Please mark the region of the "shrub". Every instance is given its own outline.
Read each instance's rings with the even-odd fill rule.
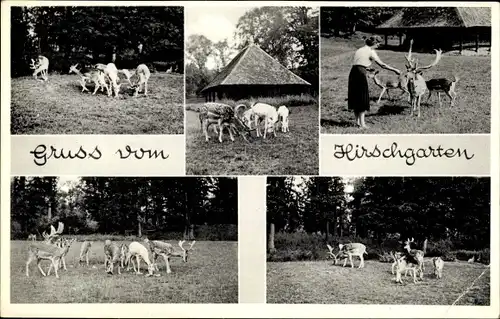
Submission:
[[[489,248],[478,251],[464,250],[459,250],[455,252],[456,256],[458,260],[466,261],[473,257],[476,262],[480,262],[484,264],[489,264],[490,262],[490,251]]]
[[[443,239],[441,240],[428,242],[426,254],[426,256],[430,257],[443,256],[448,254],[453,250],[453,246],[454,246],[451,240],[447,239]]]
[[[300,106],[309,105],[313,105],[317,104],[317,100],[312,96],[308,94],[302,94],[300,95],[291,95],[276,97],[260,97],[256,98],[244,99],[236,101],[230,100],[221,100],[220,102],[233,106],[233,107],[239,104],[244,104],[248,106],[255,102],[260,102],[272,105],[277,107],[281,105],[285,105],[288,107]]]

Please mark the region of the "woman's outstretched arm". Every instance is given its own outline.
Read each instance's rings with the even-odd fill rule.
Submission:
[[[379,66],[387,70],[393,71],[394,72],[399,75],[401,72],[400,70],[393,67],[385,63],[380,59],[375,51],[372,51],[372,60],[376,62]]]

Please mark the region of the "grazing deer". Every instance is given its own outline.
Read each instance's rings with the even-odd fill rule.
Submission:
[[[56,278],[59,278],[58,271],[60,260],[68,251],[70,246],[74,240],[74,239],[68,241],[65,246],[61,248],[53,244],[45,242],[33,242],[29,244],[28,249],[28,258],[26,264],[26,276],[29,277],[29,266],[32,261],[36,260],[38,268],[40,272],[43,276],[47,276],[43,270],[40,264],[40,260],[50,260],[51,263],[48,274],[50,274],[50,270],[54,268]]]
[[[408,271],[411,271],[414,283],[417,283],[416,272],[416,264],[407,261],[405,257],[408,257],[403,255],[398,257],[394,256],[394,257],[396,261],[396,283],[400,283],[403,284],[402,275],[403,271],[405,272],[405,276]]]
[[[238,132],[248,143],[247,135],[250,135],[250,128],[242,122],[239,118],[235,116],[236,112],[232,107],[226,104],[211,102],[207,102],[200,108],[199,115],[200,124],[207,143],[210,138],[208,134],[208,126],[211,124],[217,124],[219,131],[219,142],[222,143],[223,128],[227,128],[230,136],[231,141],[234,141],[233,132]]]
[[[265,124],[263,138],[265,139],[268,131],[272,131],[273,135],[276,136],[275,124],[278,120],[278,113],[275,107],[268,104],[262,103],[253,103],[249,108],[252,109],[254,116],[254,122],[256,129],[257,137],[262,136],[260,129],[259,123],[260,119],[264,119],[264,126]],[[235,107],[234,113],[238,113],[238,109],[241,107],[247,108],[246,104],[240,104]]]
[[[427,243],[427,239],[424,241],[423,250],[411,249],[410,244],[410,243],[414,243],[414,239],[413,237],[410,241],[409,237],[405,243],[404,249],[406,250],[405,255],[407,262],[414,263],[418,265],[418,270],[420,273],[420,279],[423,279],[423,273],[425,269],[424,260],[424,256],[426,251]]]
[[[364,254],[367,254],[365,245],[360,243],[349,243],[347,244],[340,244],[338,245],[339,249],[339,252],[337,256],[340,254],[345,255],[347,255],[351,265],[351,268],[354,268],[352,257],[357,255],[360,259],[360,264],[357,268],[363,268],[364,266]],[[347,257],[344,261],[343,267],[346,267],[345,266],[347,262]]]
[[[473,258],[468,259],[468,263],[474,263],[475,261],[475,256],[471,257]]]
[[[279,106],[277,110],[278,116],[278,120],[281,121],[281,128],[282,132],[289,132],[289,116],[290,112],[288,108],[284,105],[280,106]]]
[[[193,247],[195,243],[193,240],[188,249],[183,247],[184,241],[179,241],[178,244],[182,251],[180,252],[175,251],[171,244],[156,240],[150,241],[147,238],[143,241],[148,245],[153,257],[152,257],[154,268],[155,266],[156,271],[160,271],[157,266],[156,259],[160,256],[162,256],[165,262],[166,266],[166,270],[167,274],[171,273],[169,262],[169,257],[181,257],[184,262],[187,262],[189,254],[193,251]]]
[[[442,272],[444,265],[444,261],[439,257],[435,257],[431,259],[434,267],[434,274],[438,279],[442,278]]]
[[[148,274],[146,274],[147,277],[152,276],[154,272],[154,264],[150,262],[149,256],[148,249],[143,245],[138,242],[133,242],[129,244],[130,262],[131,262],[133,267],[136,274],[142,274],[140,271],[140,260],[141,258],[145,261],[148,266]],[[137,266],[137,270],[134,261],[134,256],[136,258]],[[157,274],[158,277],[161,274]]]
[[[30,68],[34,70],[33,75],[36,80],[37,78],[38,73],[41,73],[43,81],[49,80],[48,79],[48,74],[49,60],[44,56],[39,55],[37,61],[31,58],[31,63]]]
[[[95,95],[97,91],[101,88],[102,93],[105,87],[108,93],[108,97],[110,94],[110,88],[106,82],[105,74],[99,69],[94,69],[89,71],[82,74],[80,70],[77,69],[78,63],[74,65],[70,66],[69,73],[74,73],[80,76],[80,83],[82,87],[82,92],[86,91],[91,92],[87,89],[86,84],[88,82],[93,82],[95,86],[94,92],[91,94]]]
[[[139,78],[135,84],[133,86],[134,90],[135,88],[134,96],[138,96],[140,90],[143,85],[144,85],[144,96],[147,96],[148,81],[150,77],[151,74],[149,68],[144,64],[140,64],[137,68],[135,72],[135,73]]]
[[[381,80],[378,76],[379,70],[370,69],[367,73],[368,77],[373,79],[375,84],[382,89],[382,91],[377,101],[377,104],[380,104],[381,99],[386,92],[389,99],[391,99],[389,92],[391,90],[398,89],[404,92],[402,94],[408,93],[408,102],[411,102],[409,93],[407,89],[407,78],[405,74],[398,75],[398,78],[390,78],[384,81]]]
[[[111,96],[113,91],[114,91],[115,97],[119,97],[119,93],[121,85],[119,83],[118,70],[115,64],[113,63],[109,63],[106,65],[100,63],[95,65],[95,69],[96,68],[104,73],[106,77],[109,81],[109,85],[108,96]]]
[[[31,234],[28,236],[28,240],[35,241],[36,241],[36,234]]]
[[[428,102],[433,92],[437,92],[439,105],[441,108],[442,104],[440,96],[442,92],[446,94],[450,99],[450,107],[453,106],[456,99],[457,93],[456,95],[455,89],[456,85],[460,78],[454,75],[454,79],[455,80],[451,81],[445,78],[439,78],[433,79],[426,81],[426,85],[429,92],[429,94],[426,102]]]
[[[62,234],[62,233],[64,229],[64,224],[61,222],[58,223],[58,227],[57,231],[53,225],[50,226],[51,231],[50,234],[48,234],[44,231],[42,234],[42,235],[44,239],[45,243],[52,244],[58,239],[60,234]]]
[[[84,257],[87,267],[89,264],[89,254],[92,243],[91,241],[84,241],[81,245],[79,259],[79,263],[81,263],[84,261]]]
[[[333,252],[334,248],[328,244],[327,243],[328,252],[328,256],[326,257],[332,258],[334,261],[334,265],[336,265],[339,257],[344,258],[344,262],[346,262],[347,261],[348,255],[340,251],[336,254]]]
[[[422,97],[425,93],[427,89],[427,85],[425,80],[422,75],[422,71],[430,68],[436,65],[440,61],[442,52],[441,50],[435,50],[436,54],[435,60],[430,64],[426,66],[420,67],[418,65],[418,60],[411,57],[411,52],[413,41],[412,39],[410,42],[409,54],[404,56],[408,62],[406,66],[407,70],[408,84],[408,91],[410,92],[411,104],[411,114],[412,116],[416,110],[417,112],[417,116],[420,117],[420,105]]]
[[[106,240],[105,243],[104,247],[105,259],[105,268],[107,273],[112,274],[114,269],[114,265],[117,264],[118,272],[118,274],[121,274],[121,251],[119,247],[114,243],[113,244],[110,240]]]

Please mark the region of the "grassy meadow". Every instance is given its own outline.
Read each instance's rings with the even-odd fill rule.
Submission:
[[[295,105],[281,101],[258,100],[273,105],[287,105],[291,111],[289,118],[289,132],[284,133],[280,131],[276,132],[276,137],[267,135],[266,139],[256,137],[256,131],[251,132],[253,138],[249,144],[240,136],[235,136],[235,141],[231,142],[227,130],[224,131],[223,142],[219,143],[218,139],[211,126],[209,129],[210,140],[206,142],[198,116],[198,110],[203,104],[205,100],[197,99],[187,100],[186,107],[186,174],[191,175],[290,175],[298,174],[303,175],[317,175],[319,167],[318,158],[318,112],[317,103],[313,104],[309,101],[301,105]]]
[[[385,93],[379,105],[375,104],[382,90],[369,78],[369,87],[372,103],[365,120],[370,129],[361,129],[355,126],[354,113],[347,110],[348,80],[353,55],[356,49],[364,45],[364,40],[360,38],[348,39],[327,38],[321,37],[321,134],[424,134],[441,133],[456,134],[479,133],[490,133],[491,101],[491,56],[461,56],[451,53],[444,53],[438,65],[423,72],[425,80],[444,77],[450,79],[456,74],[460,79],[456,86],[457,99],[454,107],[450,108],[450,100],[445,94],[441,94],[442,107],[439,106],[437,94],[434,92],[431,99],[427,102],[427,92],[423,97],[421,105],[421,118],[411,117],[408,95],[403,95],[401,90],[391,90],[392,102]],[[382,61],[405,72],[405,53],[379,49],[378,54]],[[434,60],[435,54],[413,53],[421,65],[427,65]],[[382,80],[397,76],[393,73],[380,68],[374,62],[373,67],[380,71],[379,75]]]
[[[157,259],[161,277],[145,277],[147,265],[141,259],[141,275],[136,275],[133,270],[127,271],[123,270],[119,276],[115,267],[115,275],[106,274],[104,267],[104,241],[94,241],[89,257],[91,265],[79,264],[79,253],[81,242],[75,242],[71,247],[66,258],[67,272],[63,268],[59,272],[60,279],[57,279],[52,271],[51,276],[43,277],[36,266],[36,260],[30,264],[29,278],[25,274],[25,265],[29,241],[11,241],[11,303],[238,303],[238,245],[236,241],[197,241],[187,263],[182,262],[181,258],[173,258],[170,263],[172,274],[166,274],[165,264],[162,258]],[[41,261],[45,273],[49,266],[49,261]],[[178,242],[168,241],[176,247]]]
[[[414,305],[450,305],[484,272],[483,276],[476,281],[473,286],[456,304],[461,305],[490,305],[490,270],[485,265],[477,263],[457,262],[445,262],[442,279],[436,279],[432,272],[432,264],[429,258],[425,260],[424,280],[414,284],[411,276],[403,277],[404,284],[395,283],[395,275],[391,275],[391,263],[382,263],[377,261],[365,260],[365,267],[358,270],[359,258],[354,258],[355,268],[351,268],[348,262],[346,267],[342,267],[343,261],[333,265],[331,261],[272,262],[267,262],[267,303],[290,303],[299,304],[303,303],[322,304],[391,304]]]
[[[119,98],[108,97],[106,93],[99,90],[95,96],[88,92],[81,92],[80,78],[76,75],[68,75],[50,74],[47,82],[38,81],[30,77],[11,78],[11,134],[183,134],[184,130],[183,98],[184,78],[182,74],[152,73],[148,83],[148,96],[144,96],[141,91],[138,97],[133,98],[133,91],[122,78]],[[94,84],[88,84],[87,88],[93,93]]]

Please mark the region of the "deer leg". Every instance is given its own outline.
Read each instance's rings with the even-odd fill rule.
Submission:
[[[364,259],[363,255],[360,256],[361,262],[359,268],[364,268]]]
[[[385,86],[382,90],[382,91],[377,102],[377,104],[379,104],[384,93],[385,93],[386,89]]]
[[[428,103],[432,94],[432,91],[429,90],[429,93],[427,98],[426,103]]]
[[[144,95],[147,96],[147,91],[148,93],[147,86],[147,80],[144,84]]]
[[[421,95],[419,95],[417,99],[417,108],[418,110],[417,113],[418,111],[417,115],[418,113],[417,117],[420,117],[421,115],[420,109],[421,99]]]
[[[88,257],[89,253],[88,251],[86,254],[86,265],[89,266],[89,255]]]
[[[171,269],[169,263],[169,257],[165,255],[163,255],[163,257],[165,262],[166,268],[166,273],[169,274],[171,273]]]
[[[231,141],[234,142],[234,139],[232,131],[232,127],[230,126],[227,127],[228,129]]]
[[[391,91],[387,89],[386,91],[388,98],[388,99],[392,101],[392,99],[389,92]]]
[[[29,266],[34,259],[32,255],[29,255],[28,259],[26,263],[26,276],[29,277]]]
[[[39,270],[43,276],[47,276],[46,275],[41,266],[40,263],[41,260],[39,259],[37,259],[37,266]]]
[[[349,256],[349,260],[351,265],[351,268],[355,268],[354,267],[352,256],[351,254],[347,255]]]
[[[62,257],[61,260],[64,267],[64,270],[67,271],[67,269],[65,261],[65,257]]]
[[[446,93],[446,94],[450,99],[450,107],[453,106],[454,100],[454,99],[451,94],[452,92],[451,90],[449,91],[444,92]]]
[[[208,129],[208,119],[204,119],[203,121],[202,119],[202,129],[203,133],[205,136],[206,142],[210,141],[209,140]]]
[[[137,274],[142,274],[140,271],[140,260],[139,256],[135,257],[137,258]]]
[[[219,133],[219,142],[222,143],[222,138],[223,132],[222,121],[220,118],[218,121],[218,129],[220,130]]]
[[[441,93],[439,91],[437,92],[438,96],[439,105],[441,108],[442,104],[441,102],[440,95]]]
[[[96,81],[94,81],[95,84],[95,88],[93,93],[91,94],[94,95],[95,95],[99,88],[100,88],[100,84]]]

